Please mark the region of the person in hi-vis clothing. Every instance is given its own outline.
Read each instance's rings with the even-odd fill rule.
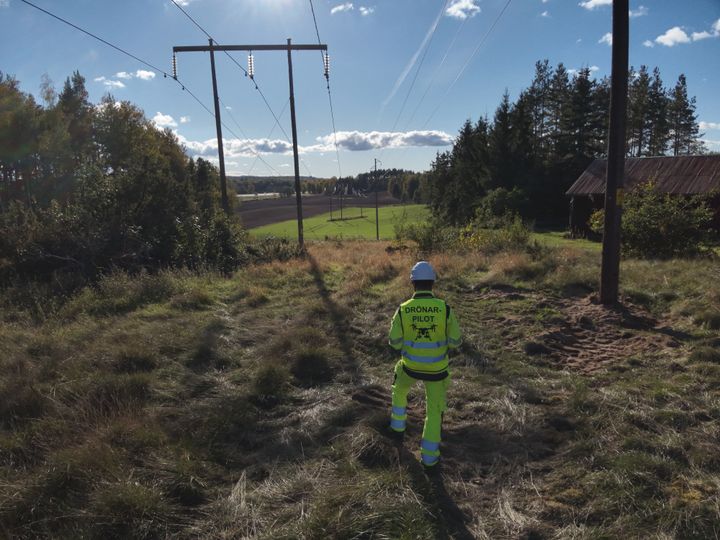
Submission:
[[[450,382],[448,367],[448,350],[459,346],[461,342],[461,333],[454,311],[442,300],[434,296],[432,288],[437,276],[429,262],[420,261],[412,268],[410,278],[415,289],[413,297],[400,305],[393,316],[389,338],[389,346],[401,352],[401,358],[395,366],[392,393],[391,429],[400,438],[406,429],[407,411],[407,395],[412,386],[419,380],[424,383],[426,396],[426,414],[420,450],[422,463],[427,467],[433,467],[439,463],[440,451],[442,415],[446,407],[446,392]]]

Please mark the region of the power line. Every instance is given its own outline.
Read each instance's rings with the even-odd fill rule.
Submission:
[[[469,17],[466,17],[459,26],[454,36],[446,50],[441,60],[435,69],[428,85],[412,113],[406,125],[406,129],[410,126],[416,114],[436,80],[441,68],[444,64],[449,54],[457,40]]]
[[[513,0],[508,0],[496,18],[491,26],[466,61],[453,81],[447,89],[437,106],[425,122],[421,128],[425,128],[440,108],[445,102],[445,99],[448,95],[454,86],[462,76],[467,68],[496,26],[502,17],[512,1]]]
[[[340,160],[339,149],[337,141],[337,134],[335,117],[329,78],[329,71],[326,70],[325,74],[331,119],[333,131],[334,144],[336,153],[336,158],[338,166],[338,179],[342,178],[342,172]],[[321,44],[321,40],[320,36],[315,12],[312,0],[309,0],[318,42],[318,44]],[[329,68],[329,59],[323,58],[323,66],[327,61]]]
[[[259,85],[255,76],[249,78],[261,97],[266,107],[273,117],[277,125],[281,130],[286,140],[290,142],[291,140],[287,132],[280,122],[278,117],[269,103],[265,95]],[[190,13],[174,0],[170,0],[196,27],[217,45],[222,45],[216,41],[190,14]],[[243,72],[246,77],[250,77],[248,71],[238,62],[236,58],[227,51],[223,51],[226,56]],[[306,163],[302,159],[301,162],[310,176],[312,176]],[[229,111],[228,113],[242,133],[242,129]],[[262,159],[259,153],[255,156],[267,165],[267,162]],[[275,169],[275,172],[278,176],[279,174]],[[245,135],[245,139],[250,138]]]
[[[430,48],[439,24],[435,24],[429,39],[425,47],[417,69],[411,82],[411,84],[401,106],[400,110],[392,127],[391,131],[394,131],[403,113],[408,100],[411,94],[427,54]],[[438,23],[447,6],[449,0],[446,0],[441,9],[438,19]]]
[[[178,78],[169,76],[168,73],[145,60],[112,43],[81,27],[57,15],[46,10],[27,0],[20,0],[24,3],[77,30],[108,46],[129,57],[148,67],[157,73],[162,74],[165,79],[169,77],[179,85],[183,91],[187,92],[208,114],[215,118],[215,114]],[[239,138],[223,121],[223,126],[232,134]],[[261,157],[260,159],[269,166]]]

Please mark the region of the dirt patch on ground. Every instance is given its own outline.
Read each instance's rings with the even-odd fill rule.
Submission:
[[[548,350],[547,356],[559,365],[588,374],[620,364],[636,356],[660,352],[680,346],[672,337],[662,333],[657,321],[637,307],[627,305],[612,310],[598,303],[593,296],[582,299],[556,301],[553,306],[566,315],[566,320],[553,329],[537,337],[535,341],[544,345]]]
[[[669,352],[680,346],[673,332],[640,307],[627,303],[616,308],[608,308],[600,304],[594,294],[581,298],[552,298],[506,286],[499,286],[482,290],[480,298],[504,301],[533,300],[538,310],[549,309],[557,311],[560,315],[550,318],[545,324],[547,330],[524,341],[515,342],[514,346],[529,355],[559,368],[566,368],[585,374],[591,374],[601,370],[617,368],[633,358],[651,353]]]

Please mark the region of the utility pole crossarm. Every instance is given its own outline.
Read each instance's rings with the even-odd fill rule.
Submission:
[[[220,52],[239,51],[301,51],[314,50],[327,51],[328,48],[326,44],[320,44],[316,45],[310,44],[292,44],[290,45],[223,45],[201,46],[174,46],[172,51],[176,53],[183,52],[203,52],[216,51]]]
[[[218,45],[210,37],[208,46],[173,46],[173,76],[177,81],[176,60],[175,54],[183,52],[210,52],[211,70],[215,108],[215,113],[222,196],[222,203],[225,210],[229,214],[230,208],[227,193],[227,187],[224,158],[220,111],[214,55],[215,52],[242,51],[254,52],[259,51],[283,51],[287,52],[293,150],[298,229],[298,240],[300,247],[304,249],[302,202],[299,167],[299,159],[292,62],[292,51],[311,51],[315,50],[324,51],[323,58],[324,76],[329,78],[329,57],[326,52],[328,48],[326,44],[292,44],[291,39],[287,38],[287,44],[269,45]],[[253,79],[252,54],[249,59],[249,69],[244,73]],[[342,217],[342,197],[341,199],[341,219]]]

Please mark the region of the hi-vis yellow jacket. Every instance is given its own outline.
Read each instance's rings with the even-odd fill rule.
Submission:
[[[454,313],[444,301],[435,297],[431,291],[417,291],[414,296],[399,307],[392,320],[389,341],[390,346],[401,351],[405,371],[412,376],[417,373],[419,378],[429,379],[444,378],[448,367],[448,349],[458,347],[461,343],[461,335],[458,323]]]

